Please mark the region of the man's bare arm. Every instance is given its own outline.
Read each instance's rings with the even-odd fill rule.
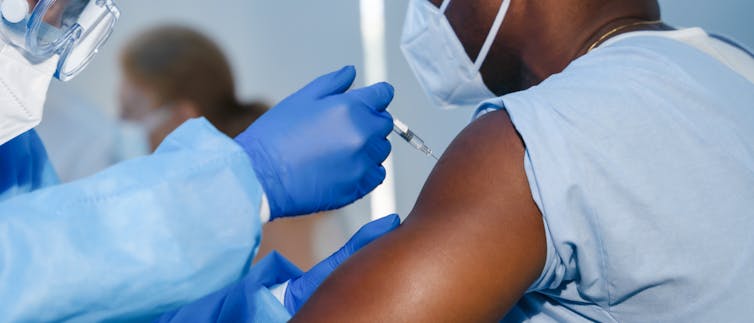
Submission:
[[[365,248],[334,272],[302,309],[294,320],[302,322],[325,322],[468,321],[495,321],[501,319],[540,274],[546,258],[546,240],[541,215],[532,198],[523,165],[524,148],[505,110],[491,113],[472,124],[458,136],[431,174],[412,212],[400,228]]]

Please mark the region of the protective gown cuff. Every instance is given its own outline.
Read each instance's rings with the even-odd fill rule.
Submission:
[[[157,322],[287,322],[292,316],[269,288],[275,286],[287,285],[288,281],[302,275],[301,271],[277,252],[273,252],[252,267],[248,274],[240,281],[177,310],[163,315]]]
[[[276,160],[272,159],[262,143],[247,133],[243,133],[234,139],[245,151],[249,158],[254,172],[264,191],[268,204],[270,212],[270,221],[284,214],[283,209],[279,203],[288,201],[288,197],[281,180],[277,172],[279,167],[283,167],[285,164]]]

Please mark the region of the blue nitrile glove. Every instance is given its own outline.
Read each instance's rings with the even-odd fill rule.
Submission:
[[[391,147],[387,137],[392,129],[392,117],[385,109],[392,100],[394,92],[392,85],[382,83],[346,92],[351,86],[355,78],[355,68],[348,66],[336,72],[322,76],[284,100],[265,114],[235,139],[249,155],[258,178],[267,196],[272,218],[300,215],[335,209],[350,204],[370,192],[385,179],[385,170],[381,165],[390,153]]]
[[[300,277],[290,281],[286,289],[284,301],[286,309],[293,315],[301,308],[320,285],[330,274],[334,270],[351,256],[363,247],[380,237],[396,229],[400,224],[400,219],[398,215],[394,214],[371,222],[362,227],[343,247]]]
[[[231,322],[235,323],[254,322],[282,322],[294,315],[332,271],[357,251],[378,238],[392,231],[400,225],[400,219],[396,214],[365,224],[342,248],[307,272],[302,274],[295,266],[274,252],[257,263],[242,280],[192,303],[161,316],[157,322],[162,323],[185,322],[215,322],[220,323]],[[287,286],[283,294],[285,306],[281,306],[277,298],[271,294],[268,288],[288,281]]]

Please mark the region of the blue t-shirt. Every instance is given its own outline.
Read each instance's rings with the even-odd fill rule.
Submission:
[[[505,107],[526,145],[525,166],[532,194],[545,219],[548,250],[546,265],[539,279],[503,321],[510,322],[594,321],[603,322],[714,322],[749,321],[754,317],[754,233],[754,83],[711,56],[687,44],[663,37],[637,36],[604,46],[572,63],[564,72],[553,76],[534,88],[487,102],[479,110]]]

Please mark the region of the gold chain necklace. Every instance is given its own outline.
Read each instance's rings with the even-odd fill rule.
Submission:
[[[655,20],[653,21],[642,21],[629,24],[620,26],[613,29],[606,33],[591,45],[587,51],[587,53],[593,50],[605,40],[616,33],[628,28],[643,25],[649,25],[662,23],[662,20]]]

